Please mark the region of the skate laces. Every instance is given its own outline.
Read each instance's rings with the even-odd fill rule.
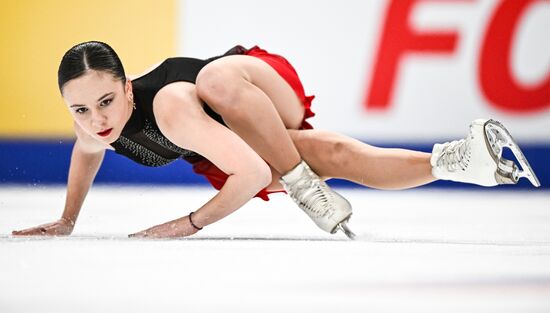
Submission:
[[[471,152],[470,147],[470,140],[466,139],[462,139],[460,140],[446,143],[442,153],[437,161],[437,166],[439,167],[443,166],[449,171],[455,171],[459,169],[464,171],[467,167],[469,162]]]
[[[289,194],[305,212],[312,217],[318,218],[326,216],[331,210],[331,206],[329,205],[330,199],[329,200],[330,191],[326,183],[322,182],[320,178],[308,168],[304,168],[301,175],[295,182],[287,183],[288,190]]]

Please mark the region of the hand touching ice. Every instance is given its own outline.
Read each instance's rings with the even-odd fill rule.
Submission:
[[[34,227],[22,230],[16,230],[12,232],[12,236],[67,236],[71,234],[74,227],[74,223],[67,219],[62,218],[54,222],[45,224]]]
[[[150,238],[163,238],[184,237],[192,235],[199,231],[193,226],[190,221],[189,216],[186,216],[181,218],[161,224],[139,232],[129,235],[129,237]]]

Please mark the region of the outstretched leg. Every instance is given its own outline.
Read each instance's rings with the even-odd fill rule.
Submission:
[[[405,189],[427,184],[437,179],[441,179],[487,186],[495,186],[499,184],[516,184],[521,177],[527,178],[537,188],[540,183],[527,160],[506,128],[500,123],[494,120],[478,119],[471,123],[468,136],[464,139],[434,145],[432,153],[427,153],[401,149],[377,148],[348,137],[333,132],[318,130],[297,131],[288,130],[303,159],[307,161],[316,173],[326,178],[343,178],[367,186],[380,189]],[[504,147],[511,149],[519,164],[501,157]],[[270,188],[277,189],[274,176],[274,181]]]
[[[317,174],[325,178],[340,178],[352,181],[370,187],[380,189],[405,189],[427,184],[437,179],[432,176],[430,161],[431,154],[427,153],[403,149],[385,148],[375,147],[349,137],[333,132],[322,130],[313,129],[311,130],[288,130],[289,134],[302,157]],[[276,189],[281,187],[276,182],[278,177],[274,176],[273,184],[269,188]]]

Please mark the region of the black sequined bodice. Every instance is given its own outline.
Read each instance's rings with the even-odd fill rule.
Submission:
[[[182,158],[190,161],[203,158],[200,155],[192,151],[180,148],[167,139],[160,131],[158,127],[154,127],[150,121],[144,119],[141,131],[134,133],[123,133],[112,145],[117,153],[121,154],[128,157],[138,163],[148,166],[156,167],[165,165],[179,158]]]

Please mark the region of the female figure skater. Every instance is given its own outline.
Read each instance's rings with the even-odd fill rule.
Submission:
[[[311,129],[305,119],[314,115],[309,108],[313,97],[307,97],[293,67],[282,57],[256,47],[249,49],[237,46],[221,56],[205,60],[179,57],[167,59],[138,77],[127,78],[120,60],[112,48],[105,43],[93,41],[78,44],[66,52],[59,67],[58,82],[61,93],[74,120],[76,139],[72,153],[64,212],[58,221],[19,231],[14,231],[12,235],[70,235],[73,229],[83,202],[103,159],[106,148],[145,165],[159,167],[180,157],[193,164],[194,172],[204,175],[220,192],[191,214],[131,235],[137,237],[169,237],[188,236],[232,213],[256,195],[266,200],[270,192],[286,191],[302,210],[323,230],[333,233],[340,229],[350,237],[354,235],[345,225],[352,212],[350,203],[326,185],[323,179],[342,178],[378,189],[401,189],[424,185],[439,178],[488,186],[517,182],[520,177],[527,177],[535,186],[540,184],[506,128],[494,120],[475,120],[466,139],[435,145],[431,154],[401,149],[385,149],[374,147],[336,133]],[[513,162],[502,158],[502,146],[510,146],[524,169],[520,171]]]

